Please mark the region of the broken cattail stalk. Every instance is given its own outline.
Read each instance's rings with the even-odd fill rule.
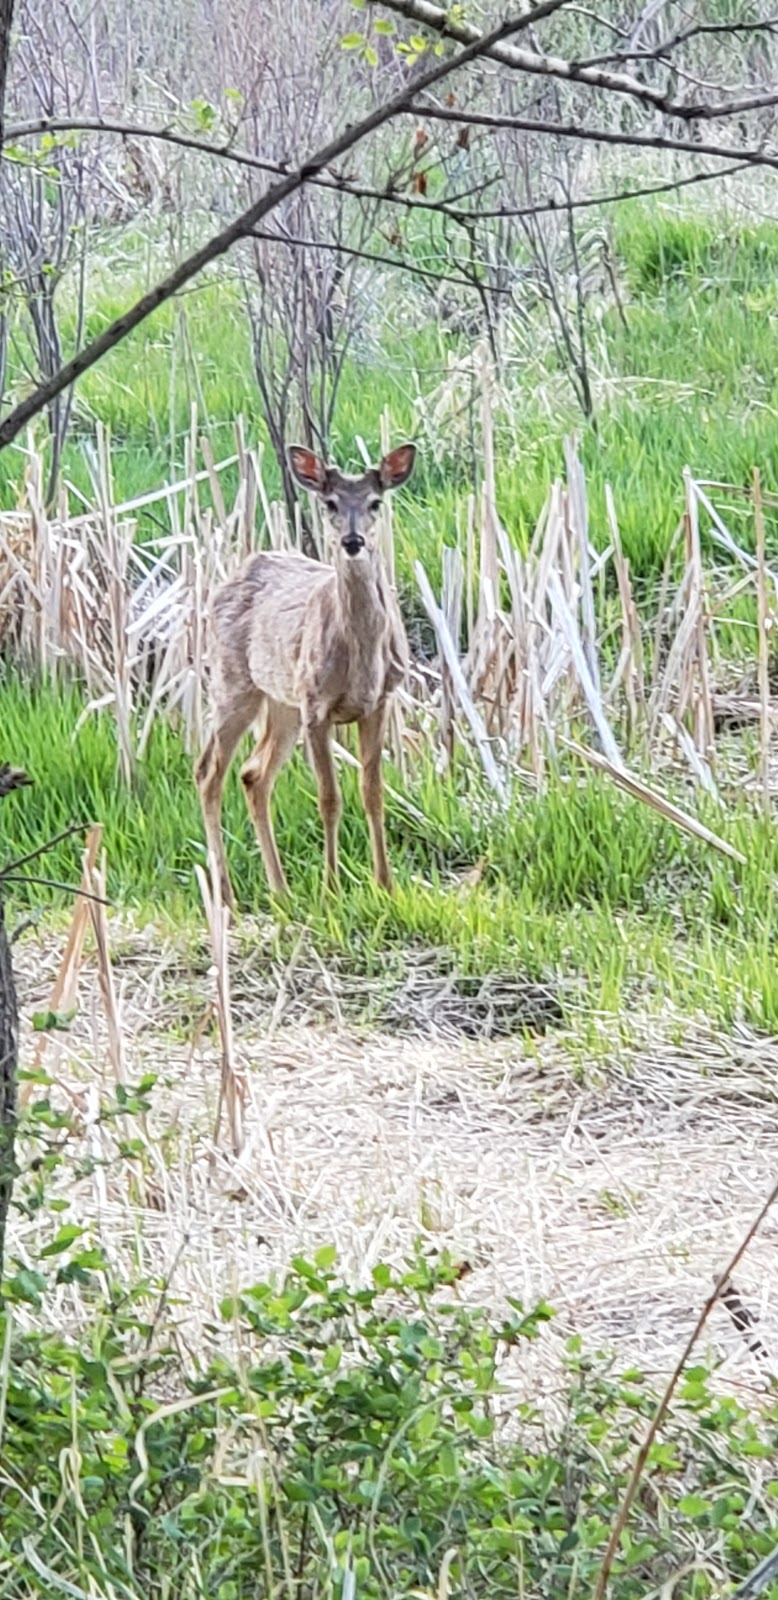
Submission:
[[[613,556],[622,611],[622,646],[623,670],[627,707],[629,736],[634,736],[639,718],[645,720],[646,713],[643,653],[641,629],[633,592],[629,564],[624,555],[613,496],[610,484],[605,485],[605,500],[613,550]]]
[[[585,479],[574,436],[564,439],[564,450],[568,483],[567,514],[572,546],[573,537],[577,541],[579,575],[581,594],[581,637],[588,670],[596,695],[600,698],[600,681],[594,599],[589,548],[588,513]]]
[[[429,580],[421,562],[417,561],[414,566],[424,605],[434,626],[441,652],[451,676],[452,683],[476,743],[486,775],[492,787],[502,801],[507,802],[507,790],[496,764],[483,722],[473,700],[465,680],[459,658],[442,612],[436,602]]]
[[[214,1144],[219,1143],[222,1109],[226,1108],[233,1153],[239,1155],[244,1145],[244,1112],[246,1085],[236,1066],[228,953],[229,910],[222,900],[220,874],[215,860],[210,857],[208,875],[198,863],[195,869],[206,915],[216,978],[216,1011],[221,1043],[222,1071],[214,1133]]]
[[[548,591],[554,613],[558,620],[565,637],[582,690],[598,735],[609,762],[616,768],[623,767],[622,757],[605,714],[600,693],[590,674],[576,620],[569,608],[556,573],[552,571],[549,576]]]
[[[445,545],[442,556],[442,612],[458,658],[460,654],[463,568],[459,550]],[[449,667],[443,661],[442,670],[440,724],[441,740],[449,763],[453,760],[454,744],[454,720],[455,700]]]
[[[685,524],[687,539],[687,560],[692,573],[692,586],[690,602],[695,607],[696,635],[696,664],[698,680],[698,693],[694,707],[695,744],[701,755],[712,767],[714,755],[714,733],[706,634],[706,607],[704,574],[702,562],[699,527],[699,508],[693,479],[687,466],[684,471],[686,509]]]
[[[71,1012],[76,1006],[78,995],[78,983],[86,931],[90,921],[90,885],[95,867],[103,830],[101,825],[96,825],[89,830],[84,851],[80,887],[84,892],[76,897],[72,920],[59,968],[49,998],[48,1009],[53,1015]],[[64,1047],[61,1039],[43,1031],[38,1037],[32,1065],[33,1077],[41,1071],[44,1054],[48,1051],[56,1063]],[[34,1088],[34,1081],[28,1080],[21,1085],[19,1099],[21,1108],[26,1107]]]
[[[497,517],[493,414],[492,403],[492,369],[486,350],[482,349],[479,363],[480,377],[483,463],[483,484],[480,504],[481,514],[480,541],[479,598],[475,630],[477,636],[488,629],[499,592],[499,574],[497,548],[496,521]]]
[[[123,1035],[120,1004],[117,997],[110,952],[110,945],[105,905],[107,899],[105,853],[100,867],[84,862],[84,880],[91,897],[88,902],[90,916],[95,937],[99,983],[107,1027],[109,1053],[116,1084],[124,1086],[126,1082]]]
[[[593,767],[609,776],[615,784],[636,799],[647,805],[680,829],[697,837],[726,856],[742,865],[746,865],[746,858],[738,850],[679,807],[651,788],[624,768],[614,765],[604,757],[561,735],[558,740],[563,746]]]

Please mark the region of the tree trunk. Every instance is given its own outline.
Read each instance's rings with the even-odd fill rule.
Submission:
[[[5,99],[8,63],[10,53],[11,33],[15,0],[0,0],[0,151],[3,145],[5,124]]]
[[[18,1041],[18,1013],[10,950],[5,930],[2,897],[2,882],[0,878],[0,1301],[3,1270],[6,1223],[13,1189],[16,1121]],[[23,771],[0,765],[0,800],[14,789],[30,782]]]

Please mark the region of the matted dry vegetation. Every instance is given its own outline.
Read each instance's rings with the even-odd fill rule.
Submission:
[[[116,1091],[97,961],[87,948],[81,973],[79,1012],[67,1034],[50,1035],[41,1062],[53,1079],[52,1102],[68,1109],[71,1131],[54,1190],[68,1209],[13,1220],[11,1252],[31,1264],[63,1220],[86,1226],[111,1263],[113,1282],[131,1285],[140,1275],[165,1281],[182,1359],[188,1365],[205,1359],[224,1296],[283,1271],[295,1254],[334,1243],[345,1275],[359,1282],[379,1262],[401,1263],[419,1237],[428,1251],[448,1249],[468,1267],[458,1292],[499,1312],[509,1294],[530,1305],[545,1297],[558,1313],[514,1381],[553,1394],[563,1342],[573,1333],[660,1378],[669,1371],[712,1283],[769,1188],[778,1163],[778,1043],[741,1029],[724,1039],[699,1022],[590,1023],[585,1042],[562,1030],[497,1040],[363,1030],[344,1019],[334,978],[307,1020],[263,1003],[233,944],[235,1061],[243,1086],[244,1149],[234,1157],[225,1136],[214,1139],[221,1066],[207,1011],[215,974],[202,977],[208,954],[157,928],[136,932],[117,920],[110,925],[127,1082],[156,1074],[149,1119],[98,1122],[100,1105]],[[778,1309],[773,1268],[778,1222],[769,1217],[736,1279],[737,1291],[759,1324],[760,1356],[719,1305],[706,1329],[719,1363],[718,1381],[746,1396],[762,1387],[778,1350]],[[19,988],[25,1018],[47,1008],[63,945],[49,936],[26,935],[18,947]],[[87,1324],[91,1313],[74,1285],[60,1285],[50,1312],[64,1325]],[[143,1164],[117,1158],[118,1139],[134,1136],[144,1144]],[[22,1059],[31,1060],[34,1037],[27,1033]]]

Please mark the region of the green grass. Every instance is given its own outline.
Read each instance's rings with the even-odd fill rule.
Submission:
[[[321,952],[358,971],[379,975],[392,954],[401,967],[408,951],[431,947],[466,973],[502,972],[566,985],[571,1013],[671,1004],[727,1023],[740,1013],[762,1027],[778,1027],[778,985],[774,961],[778,908],[773,890],[778,868],[776,831],[742,802],[724,823],[715,811],[708,819],[748,857],[741,870],[594,777],[552,782],[545,796],[518,798],[502,815],[489,804],[474,773],[443,778],[422,762],[405,791],[397,774],[391,774],[386,826],[398,884],[392,900],[376,891],[370,875],[367,832],[352,770],[343,770],[342,891],[335,899],[322,891],[322,842],[312,774],[298,753],[279,779],[274,802],[279,846],[288,869],[293,900],[280,915],[282,948],[291,947],[302,924]],[[78,692],[27,687],[11,676],[2,682],[3,752],[23,758],[36,787],[6,799],[0,814],[0,860],[23,855],[75,820],[104,824],[109,893],[116,904],[189,924],[201,915],[194,865],[205,860],[201,817],[189,761],[175,730],[159,722],[132,792],[117,783],[114,729],[108,717],[93,716],[71,737],[83,702]],[[239,788],[236,763],[228,781],[224,818],[230,870],[243,912],[271,913],[259,854]],[[77,882],[80,844],[69,839],[29,870],[60,882]],[[63,904],[58,889],[8,885],[9,913],[19,917],[29,904]],[[474,864],[482,863],[481,883],[463,891],[459,879]]]
[[[521,544],[533,527],[551,481],[562,469],[562,433],[577,428],[589,485],[593,538],[607,543],[603,492],[606,481],[613,487],[626,552],[638,579],[654,583],[681,509],[683,465],[699,474],[745,484],[755,463],[761,467],[766,488],[778,488],[778,227],[741,225],[659,201],[650,207],[634,202],[613,211],[614,247],[627,302],[627,328],[611,308],[590,325],[593,367],[609,377],[600,387],[596,432],[584,424],[538,324],[509,363],[507,380],[516,416],[498,421],[498,499],[502,518]],[[248,330],[238,289],[224,267],[172,305],[166,305],[84,377],[79,386],[73,432],[66,454],[65,475],[85,494],[91,493],[87,454],[98,417],[112,429],[116,495],[128,499],[182,467],[193,400],[218,454],[232,454],[234,417],[245,416],[250,439],[264,438]],[[423,445],[417,479],[397,514],[401,574],[409,583],[415,553],[437,572],[442,542],[452,542],[472,481],[467,429],[455,438],[439,462],[434,459],[413,400],[429,395],[444,376],[449,355],[466,355],[472,341],[445,334],[419,289],[393,284],[384,325],[371,332],[382,348],[349,364],[339,393],[333,446],[343,462],[357,463],[356,433],[377,450],[381,412],[389,405],[395,436],[414,432]],[[108,257],[96,264],[89,289],[88,336],[101,331],[155,275],[138,242],[128,242],[114,271]],[[0,500],[15,502],[24,471],[20,456],[9,450],[0,464]],[[269,449],[265,459],[269,491],[278,491],[277,466]],[[768,526],[768,547],[778,556],[778,520]]]

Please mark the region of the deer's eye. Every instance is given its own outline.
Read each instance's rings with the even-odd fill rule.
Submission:
[[[333,515],[337,514],[338,510],[338,503],[336,499],[332,498],[328,498],[325,502],[326,508]]]
[[[368,510],[371,514],[375,514],[380,509],[381,501],[379,497],[373,497],[368,502]]]

